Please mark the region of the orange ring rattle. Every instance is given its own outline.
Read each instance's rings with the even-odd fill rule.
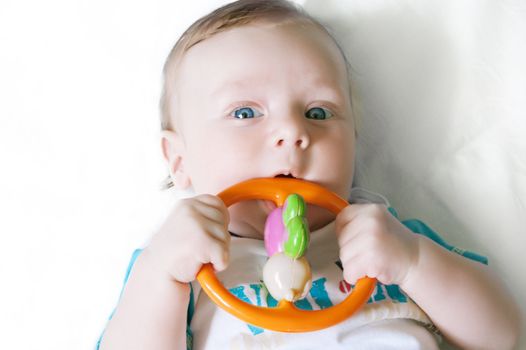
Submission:
[[[299,309],[291,302],[282,299],[275,308],[271,308],[252,305],[241,300],[229,292],[217,278],[211,264],[205,264],[197,275],[197,279],[208,296],[220,307],[226,311],[249,324],[270,330],[284,332],[305,332],[318,330],[332,326],[348,318],[367,302],[376,285],[376,279],[367,277],[359,279],[352,291],[342,303],[320,310],[311,311]],[[227,207],[239,201],[254,199],[264,199],[273,201],[277,206],[283,206],[288,194],[296,193],[302,196],[306,202],[326,208],[336,214],[348,205],[346,201],[334,193],[316,184],[292,178],[260,178],[242,182],[227,189],[218,194]]]

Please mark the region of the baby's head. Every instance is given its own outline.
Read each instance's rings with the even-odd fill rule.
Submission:
[[[165,64],[164,89],[161,102],[162,116],[162,150],[169,167],[171,181],[176,188],[183,189],[191,186],[197,194],[206,193],[216,194],[227,187],[251,178],[284,176],[292,176],[317,183],[347,198],[352,184],[355,138],[347,66],[343,53],[324,27],[290,2],[277,0],[242,0],[225,6],[198,20],[184,33],[171,52]],[[266,201],[249,201],[231,206],[231,230],[256,235],[261,232],[266,216],[271,208]],[[313,208],[309,213],[309,221],[315,229],[328,222],[330,215],[324,210]]]

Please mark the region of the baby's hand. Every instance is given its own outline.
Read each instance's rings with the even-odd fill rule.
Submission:
[[[365,276],[377,278],[382,284],[402,284],[409,271],[416,263],[418,259],[418,247],[417,236],[400,223],[383,205],[371,204],[354,204],[347,207],[340,212],[336,219],[336,231],[340,248],[340,257],[343,268],[343,274],[346,281],[353,284],[360,278]]]
[[[211,195],[200,195],[192,198],[181,200],[175,207],[159,230],[154,236],[146,249],[147,253],[156,266],[167,272],[175,280],[183,283],[193,281],[203,264],[211,262],[217,271],[224,270],[228,264],[230,235],[228,231],[229,216],[227,208],[219,197]]]

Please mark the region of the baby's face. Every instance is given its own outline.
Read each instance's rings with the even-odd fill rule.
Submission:
[[[291,174],[292,176],[317,183],[345,198],[349,196],[352,179],[355,141],[348,84],[344,60],[336,46],[325,33],[311,25],[286,24],[280,26],[261,24],[235,28],[215,35],[191,48],[182,59],[178,72],[175,97],[176,128],[184,139],[183,170],[189,178],[196,192],[216,194],[225,188],[247,179]],[[231,222],[230,231],[249,236],[256,236],[262,233],[265,219],[271,208],[266,201],[250,201],[230,207]],[[325,210],[309,208],[310,229],[320,227],[329,222],[332,215]]]

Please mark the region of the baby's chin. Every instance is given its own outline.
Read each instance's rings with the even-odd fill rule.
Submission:
[[[263,235],[265,222],[268,215],[276,206],[273,202],[264,200],[251,200],[247,201],[242,201],[232,205],[229,208],[230,219],[229,230],[238,236],[263,239]]]
[[[277,208],[277,206],[274,201],[268,200],[260,200],[258,201],[260,205],[263,209],[267,216],[275,209]]]
[[[307,205],[307,220],[309,224],[310,231],[312,232],[326,226],[326,225],[335,220],[336,215],[327,209],[317,206],[311,205]]]

